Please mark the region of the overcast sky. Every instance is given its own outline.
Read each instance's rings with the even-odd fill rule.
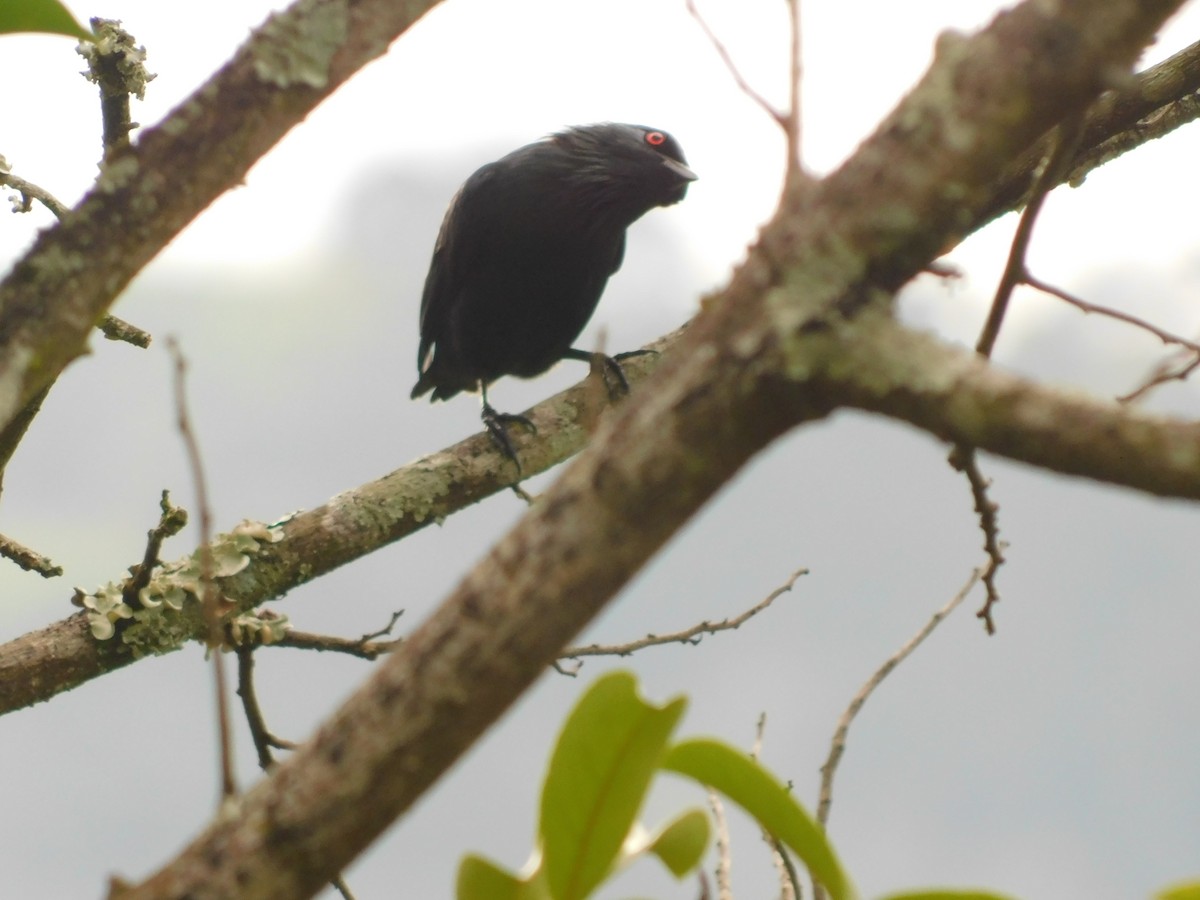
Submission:
[[[614,348],[634,347],[686,321],[703,291],[719,285],[773,207],[783,145],[776,128],[734,85],[680,1],[448,0],[326,103],[148,267],[114,309],[156,336],[148,352],[101,341],[62,377],[6,474],[0,530],[52,556],[68,573],[52,582],[0,565],[0,640],[67,616],[72,585],[93,589],[138,560],[163,487],[190,507],[192,491],[174,421],[164,337],[176,334],[192,362],[189,389],[220,528],[310,507],[478,429],[472,398],[432,405],[407,400],[415,370],[417,301],[437,225],[452,191],[477,165],[566,124],[628,120],[672,131],[700,177],[682,205],[652,212],[631,231],[629,253],[593,321]],[[986,638],[973,616],[977,595],[886,683],[852,730],[835,797],[830,833],[865,896],[929,884],[983,885],[1035,900],[1135,897],[1200,870],[1199,556],[1200,510],[986,460],[1009,549],[996,637]],[[584,639],[623,640],[739,613],[803,566],[813,570],[774,608],[736,633],[625,659],[655,701],[685,691],[694,699],[682,729],[749,745],[759,710],[768,712],[765,758],[810,806],[836,717],[864,679],[964,583],[982,555],[968,490],[936,441],[890,422],[842,414],[788,436],[767,451],[650,565]],[[7,883],[16,896],[97,896],[110,872],[139,878],[167,860],[201,826],[215,794],[208,676],[197,647],[143,663],[0,721],[0,808]],[[1195,226],[1200,130],[1192,126],[1051,197],[1030,257],[1034,273],[1095,301],[1128,309],[1189,336],[1200,330],[1200,237]],[[541,767],[580,682],[550,675],[347,877],[357,896],[450,897],[458,857],[473,850],[518,867],[530,847]],[[905,4],[809,0],[805,5],[805,149],[810,167],[825,173],[851,152],[927,66],[939,30],[983,25],[999,5],[965,0]],[[403,607],[411,629],[522,511],[504,495],[291,594],[277,606],[301,628],[357,636]],[[95,177],[100,110],[69,39],[0,36],[5,102],[0,149],[16,173],[74,203]],[[999,364],[1105,396],[1129,389],[1163,354],[1155,340],[1021,292],[997,349]],[[147,48],[155,79],[133,116],[151,126],[223,63],[273,4],[216,0],[195,9],[148,0],[107,0],[101,7],[69,3],[77,15],[119,18]],[[273,650],[258,663],[265,711],[275,731],[302,740],[366,674],[362,663]],[[1013,227],[1009,217],[953,253],[965,278],[950,286],[919,278],[901,298],[906,318],[964,343],[978,330]],[[732,3],[699,3],[754,86],[777,102],[786,97],[786,25],[779,0]],[[748,827],[735,845],[738,896],[767,896],[773,873]],[[567,364],[532,382],[500,381],[491,399],[514,411],[583,376]],[[51,219],[42,211],[0,218],[0,256],[6,267]],[[695,883],[675,886],[649,866],[629,872],[622,893],[694,898]],[[1200,15],[1193,3],[1148,56],[1155,61],[1200,37]],[[1200,418],[1200,389],[1186,385],[1164,390],[1151,402],[1178,415]],[[701,798],[668,783],[647,815],[653,821]],[[190,531],[164,548],[169,560],[194,548]],[[253,754],[241,735],[242,777],[253,777]],[[589,661],[582,679],[608,667]]]

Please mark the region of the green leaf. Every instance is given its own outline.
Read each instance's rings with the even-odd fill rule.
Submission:
[[[846,900],[856,895],[822,829],[795,800],[785,786],[757,762],[744,753],[713,739],[691,739],[677,744],[668,751],[661,768],[690,777],[723,793],[749,813],[762,827],[789,847],[823,886],[833,900]]]
[[[658,708],[637,697],[635,679],[630,673],[615,672],[598,679],[582,697],[565,724],[550,761],[542,796],[539,829],[544,869],[551,896],[557,900],[581,900],[589,895],[613,868],[636,817],[671,734],[685,709],[686,701],[680,697]]]
[[[1200,881],[1193,881],[1176,884],[1159,892],[1155,895],[1155,900],[1200,900]]]
[[[891,894],[879,900],[1013,900],[1010,896],[988,891],[970,890],[936,889],[938,890],[923,890]]]
[[[645,850],[658,857],[677,879],[683,877],[698,866],[707,847],[710,831],[709,816],[701,809],[692,809],[682,814],[662,829]]]
[[[458,874],[456,889],[457,900],[548,900],[544,879],[537,873],[523,880],[479,856],[467,855],[461,861]]]
[[[89,40],[95,39],[92,33],[81,26],[67,9],[57,0],[11,0],[0,5],[0,33],[17,33],[28,32],[58,34]]]

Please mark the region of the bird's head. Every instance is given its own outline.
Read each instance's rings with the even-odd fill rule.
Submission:
[[[615,123],[603,123],[570,128],[556,134],[551,139],[554,145],[571,156],[580,177],[610,191],[631,203],[641,206],[638,215],[655,206],[671,205],[684,199],[689,183],[698,177],[688,166],[678,141],[666,132],[646,126]]]

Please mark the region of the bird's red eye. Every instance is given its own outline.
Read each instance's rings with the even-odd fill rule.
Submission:
[[[646,142],[652,146],[657,147],[663,145],[667,140],[666,135],[661,132],[654,131],[646,133],[645,138]]]

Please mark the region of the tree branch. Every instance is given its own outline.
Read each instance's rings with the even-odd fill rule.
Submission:
[[[242,182],[249,168],[312,109],[366,63],[384,53],[390,43],[437,2],[432,0],[397,3],[392,0],[299,0],[283,12],[272,15],[237,52],[232,60],[157,126],[142,133],[137,144],[108,157],[96,185],[65,221],[45,232],[0,285],[0,431],[72,360],[82,354],[90,329],[134,275],[220,194]]]
[[[289,590],[410,535],[509,487],[507,463],[487,434],[481,433],[417,460],[377,480],[338,495],[323,506],[294,515],[272,527],[284,537],[255,556],[243,572],[217,580],[222,597],[233,604],[231,614],[241,613],[286,594]],[[89,632],[83,612],[0,646],[0,715],[37,703],[136,660],[128,648],[115,641],[95,641]],[[528,476],[539,474],[579,451],[608,402],[605,390],[595,391],[587,379],[524,412],[538,428],[537,440],[523,433],[512,436]],[[623,361],[622,369],[635,387],[659,361],[658,355],[648,354]],[[187,622],[186,635],[203,641],[205,632],[201,618],[194,614]],[[649,346],[666,347],[677,335],[671,335]]]
[[[1199,41],[1130,79],[1128,83],[1106,92],[1090,106],[1085,117],[1080,143],[1063,181],[1077,187],[1090,172],[1120,155],[1151,140],[1159,138],[1200,115],[1195,95],[1200,89],[1200,45]],[[1048,153],[1054,135],[1048,135],[1020,156],[1008,169],[1004,183],[973,224],[973,230],[1009,211],[1023,207],[1032,189],[1041,163]]]
[[[855,334],[842,336],[844,356],[823,378],[833,379],[827,389],[849,406],[876,412],[913,424],[949,441],[958,442],[1059,473],[1084,477],[1165,497],[1200,499],[1200,423],[1141,413],[1132,417],[1125,415],[1129,408],[1113,401],[1049,390],[977,360],[926,335],[902,329],[889,321],[860,322]]]

